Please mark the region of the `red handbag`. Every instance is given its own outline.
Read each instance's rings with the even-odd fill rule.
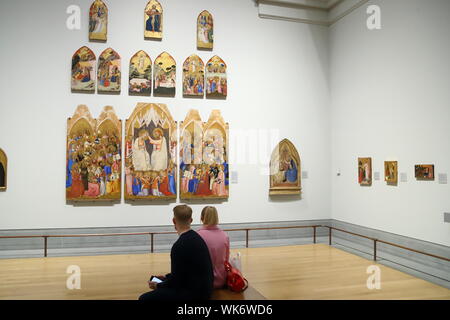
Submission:
[[[248,281],[244,278],[239,270],[233,267],[232,266],[228,261],[224,262],[225,269],[227,272],[227,285],[230,290],[234,292],[242,292],[247,289],[248,285]]]

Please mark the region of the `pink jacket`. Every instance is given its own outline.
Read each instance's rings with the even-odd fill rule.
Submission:
[[[224,266],[224,262],[229,260],[230,247],[228,234],[216,226],[204,226],[196,232],[203,238],[208,247],[210,255],[212,262],[214,274],[214,288],[222,288],[226,284],[226,280],[227,274]]]

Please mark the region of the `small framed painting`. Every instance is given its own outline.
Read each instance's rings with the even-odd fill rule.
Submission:
[[[95,0],[92,4],[90,8],[89,15],[89,41],[95,41],[106,42],[107,38],[108,8],[102,0]]]
[[[7,188],[7,157],[5,152],[0,148],[0,191],[5,191]]]
[[[225,62],[221,58],[216,55],[209,60],[206,65],[205,75],[206,77],[206,97],[209,98],[221,99],[225,99],[227,95],[227,66]]]
[[[434,165],[430,164],[421,164],[419,165],[415,165],[415,176],[417,180],[433,180],[435,179],[434,174]]]
[[[72,58],[71,81],[71,88],[72,92],[95,92],[95,83],[96,61],[96,57],[92,50],[85,46],[83,46],[75,52]]]
[[[385,181],[388,183],[386,184],[396,185],[398,181],[398,162],[396,161],[385,161],[384,165],[385,169]]]
[[[204,74],[204,64],[201,58],[197,55],[193,54],[187,58],[183,64],[183,96],[188,97],[196,97],[203,98],[204,94],[204,83],[205,79]]]
[[[176,63],[174,59],[171,55],[166,52],[163,52],[155,59],[153,72],[154,74],[154,85],[153,92],[155,96],[175,96],[176,88]]]
[[[293,144],[287,139],[283,139],[276,147],[272,153],[270,163],[270,184],[269,195],[295,195],[301,193],[301,165],[299,153]]]
[[[98,82],[97,84],[98,88],[97,92],[108,93],[119,93],[121,90],[121,59],[118,53],[110,48],[106,48],[101,54],[99,58],[98,67]]]
[[[199,15],[197,21],[197,48],[201,50],[201,49],[206,50],[212,50],[214,41],[213,24],[213,17],[208,11],[204,10]]]
[[[129,95],[151,95],[152,66],[152,61],[148,54],[142,50],[140,50],[130,59],[129,72]]]
[[[371,158],[358,158],[358,181],[361,186],[371,186],[372,182],[372,163]]]
[[[163,9],[160,3],[156,0],[150,0],[147,4],[145,9],[144,18],[144,27],[145,25],[144,34],[144,39],[153,39],[160,40],[162,39],[163,25]]]

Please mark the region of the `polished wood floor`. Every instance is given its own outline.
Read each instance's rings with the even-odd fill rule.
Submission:
[[[238,249],[242,255],[242,270],[254,289],[267,299],[450,299],[450,290],[379,264],[381,271],[381,289],[369,290],[366,285],[369,274],[366,273],[367,267],[375,263],[370,261],[324,244],[261,248]],[[169,254],[165,253],[146,254],[70,257],[61,257],[18,259],[0,259],[0,299],[137,299],[141,293],[148,291],[146,282],[151,274],[165,274],[169,268]],[[81,290],[68,290],[66,284],[68,277],[67,268],[71,265],[78,265],[81,270]]]

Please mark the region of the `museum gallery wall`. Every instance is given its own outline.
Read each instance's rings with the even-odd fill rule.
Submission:
[[[364,6],[330,28],[280,21],[260,19],[254,3],[238,1],[161,1],[162,20],[155,11],[150,23],[153,28],[162,22],[163,40],[144,37],[146,25],[145,14],[147,2],[102,0],[107,7],[107,40],[89,40],[89,8],[94,1],[73,3],[81,8],[81,29],[66,29],[64,10],[55,11],[53,1],[45,0],[27,4],[27,11],[16,1],[6,1],[0,14],[5,27],[3,70],[9,76],[4,78],[0,116],[0,146],[8,156],[7,191],[0,193],[0,212],[15,212],[0,219],[1,229],[66,228],[166,225],[171,222],[167,218],[175,204],[188,201],[180,198],[180,161],[176,163],[177,198],[165,202],[129,200],[118,203],[84,201],[74,206],[66,203],[67,157],[67,118],[73,117],[77,105],[87,105],[93,119],[99,119],[104,106],[112,106],[122,125],[121,193],[125,199],[126,176],[125,169],[126,123],[138,103],[166,105],[178,127],[178,139],[181,139],[181,125],[190,109],[197,110],[203,123],[207,122],[213,110],[219,110],[225,122],[229,124],[229,199],[191,201],[196,224],[203,205],[217,205],[222,223],[237,223],[326,219],[333,218],[446,244],[440,219],[448,201],[442,195],[449,186],[439,184],[439,174],[448,171],[449,156],[442,143],[447,135],[445,116],[436,117],[449,109],[443,106],[447,96],[431,83],[448,83],[439,67],[447,60],[439,57],[426,74],[433,78],[424,83],[426,91],[412,85],[413,90],[405,90],[404,83],[411,84],[413,77],[402,76],[403,71],[422,75],[418,65],[408,63],[409,68],[402,68],[409,60],[381,61],[382,50],[370,44],[376,33],[367,31],[359,22],[365,15]],[[286,138],[292,142],[301,158],[301,197],[270,197],[269,161],[276,144]],[[164,51],[176,61],[176,96],[153,96],[155,59]],[[121,90],[97,93],[100,55],[110,47],[120,56]],[[220,57],[226,66],[226,98],[207,98],[206,71],[208,62],[214,56]],[[183,81],[184,61],[192,55],[197,55],[205,65],[203,97],[185,96],[185,91],[197,93]],[[197,49],[198,17],[206,9],[213,17],[213,49]],[[371,187],[359,187],[357,157],[372,157],[372,171],[380,173],[380,181],[374,180]],[[130,72],[131,58],[142,49],[152,61],[152,72]],[[384,161],[398,161],[398,186],[393,186],[384,181]],[[415,165],[434,165],[435,180],[415,179]],[[415,28],[421,43],[444,44],[442,55],[448,56],[446,37],[424,37],[424,32]],[[52,71],[51,81],[33,80],[30,84],[24,80],[24,74],[40,75],[49,65]],[[399,36],[390,35],[391,44],[402,54],[401,39],[413,44],[414,40],[400,37],[408,33],[398,29]],[[26,28],[41,36],[26,38],[26,46],[33,49],[33,60],[24,48],[23,32]],[[383,81],[388,78],[382,71],[399,69],[395,83]],[[368,89],[364,86],[366,68],[376,75]],[[375,64],[367,65],[365,57],[352,54],[364,48]],[[117,72],[110,63],[102,75],[112,83],[112,74]],[[406,214],[413,226],[401,227],[401,220]],[[254,132],[265,137],[264,143],[251,138]],[[37,186],[26,194],[27,201],[23,201],[26,185]],[[20,22],[21,28],[5,28],[16,20]],[[422,92],[433,92],[429,101],[424,101]],[[395,99],[383,97],[378,92],[391,92]],[[139,91],[147,87],[147,80],[151,78],[151,92]],[[422,113],[424,104],[429,111],[425,122]],[[74,53],[83,47],[90,48],[76,57]],[[414,204],[410,211],[403,208],[410,200]],[[417,57],[423,50],[412,50],[413,58]],[[402,182],[402,173],[407,173],[408,182]],[[396,15],[400,11],[385,3]],[[346,21],[359,28],[350,30]],[[391,115],[387,106],[399,111]],[[133,59],[135,65],[146,61]],[[359,75],[357,83],[350,75]],[[325,52],[330,52],[330,66]],[[274,138],[265,133],[275,131]],[[368,99],[374,93],[379,99]],[[330,103],[330,91],[335,93]],[[177,159],[181,147],[178,142]],[[386,213],[399,212],[400,216]]]

